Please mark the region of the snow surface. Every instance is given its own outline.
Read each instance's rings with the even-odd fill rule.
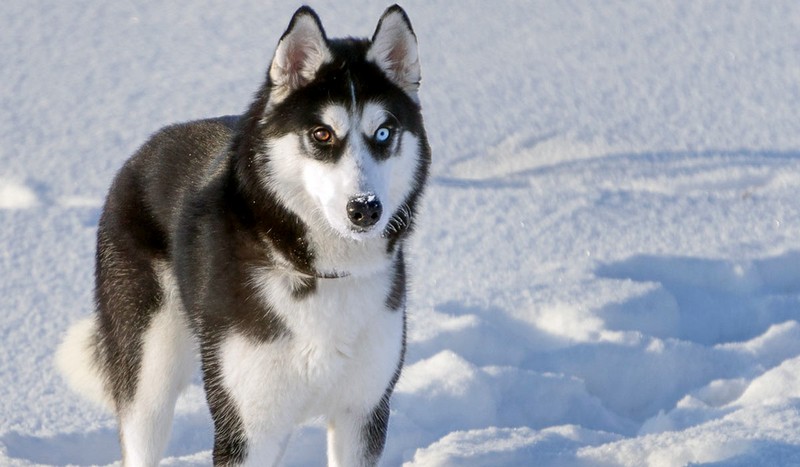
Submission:
[[[412,0],[404,2],[419,38],[424,80],[421,95],[434,154],[433,175],[412,249],[409,356],[396,393],[384,466],[800,465],[800,85],[800,3],[793,1],[484,1],[434,2]],[[106,464],[119,460],[113,419],[69,391],[53,367],[52,353],[68,325],[90,313],[95,232],[102,200],[115,171],[150,133],[171,122],[242,112],[262,80],[276,42],[297,5],[271,0],[136,2],[6,0],[0,12],[0,466]],[[166,466],[208,465],[212,430],[201,388],[195,383],[180,401]],[[352,0],[321,0],[314,3],[330,35],[370,35],[385,5]],[[313,420],[294,436],[285,466],[322,465],[324,457],[322,424]]]

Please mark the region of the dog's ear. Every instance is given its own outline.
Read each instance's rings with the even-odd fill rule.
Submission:
[[[372,39],[372,43],[367,53],[367,59],[378,65],[390,79],[417,101],[417,93],[421,77],[418,53],[417,41],[410,22],[404,10],[399,5],[393,5],[386,10],[380,19]]]
[[[332,60],[332,54],[328,46],[328,42],[320,20],[316,13],[309,6],[303,6],[296,11],[286,31],[281,38],[279,42],[269,70],[269,76],[272,86],[279,96],[285,97],[289,93],[306,85],[312,80],[321,66]]]

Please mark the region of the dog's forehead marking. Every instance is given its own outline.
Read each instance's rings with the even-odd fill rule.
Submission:
[[[329,126],[339,138],[343,138],[350,131],[352,117],[349,111],[343,106],[336,104],[325,107],[320,117],[323,123]]]
[[[362,130],[365,134],[372,135],[380,126],[386,122],[388,116],[391,115],[384,106],[376,102],[369,102],[363,107],[361,122]]]

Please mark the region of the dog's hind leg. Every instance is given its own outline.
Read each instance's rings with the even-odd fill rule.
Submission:
[[[124,467],[156,466],[166,446],[170,431],[174,405],[179,394],[188,383],[193,369],[192,340],[173,276],[161,253],[136,237],[136,230],[114,231],[116,225],[109,221],[110,228],[101,221],[98,237],[96,345],[98,365],[117,415]]]
[[[158,274],[163,293],[160,306],[143,335],[141,342],[141,356],[135,392],[131,400],[119,410],[120,436],[123,452],[123,464],[127,467],[156,466],[164,451],[169,438],[176,399],[189,383],[194,369],[194,347],[188,324],[180,302],[176,285],[169,270],[163,269]]]

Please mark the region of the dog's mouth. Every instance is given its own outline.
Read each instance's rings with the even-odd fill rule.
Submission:
[[[377,226],[366,228],[351,226],[348,231],[346,236],[352,239],[360,241],[381,237],[383,236],[383,230]]]

